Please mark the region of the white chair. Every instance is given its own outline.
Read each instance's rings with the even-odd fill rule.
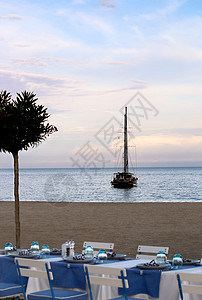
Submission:
[[[176,273],[177,278],[178,282],[179,291],[181,299],[183,300],[183,295],[184,293],[193,294],[202,295],[202,274],[200,273],[184,273],[178,272],[180,273]]]
[[[94,254],[97,254],[98,253],[100,249],[105,249],[107,252],[107,250],[111,252],[113,251],[114,247],[114,243],[110,243],[96,242],[90,242],[84,241],[83,248],[85,249],[86,246],[92,246],[94,251]]]
[[[92,289],[92,285],[98,285],[112,287],[123,288],[123,295],[112,299],[111,297],[111,300],[126,300],[130,297],[127,296],[127,288],[129,287],[127,277],[126,271],[125,269],[115,268],[111,268],[100,266],[86,265],[84,266],[88,284],[90,293],[90,300],[97,300],[93,298]],[[138,300],[143,300],[141,299],[135,299]],[[107,299],[103,299],[101,300],[105,300]]]
[[[155,259],[158,252],[160,251],[164,251],[165,254],[168,255],[169,247],[152,246],[149,246],[139,245],[137,250],[138,254],[137,253],[136,258],[141,259]]]
[[[23,282],[23,277],[33,277],[42,279],[46,279],[49,283],[49,289],[44,290],[31,293],[27,295],[24,287],[23,284],[22,285],[23,292],[24,298],[26,300],[39,300],[43,299],[50,300],[54,299],[57,300],[62,300],[60,299],[67,300],[75,299],[82,300],[87,300],[88,295],[86,291],[80,291],[70,290],[59,288],[53,288],[52,286],[53,274],[51,270],[50,263],[45,261],[26,259],[20,258],[16,258],[15,261],[16,262],[21,283],[24,283]]]

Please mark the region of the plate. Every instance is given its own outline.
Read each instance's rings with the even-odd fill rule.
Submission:
[[[127,257],[126,256],[125,254],[116,254],[116,256],[110,257],[111,256],[107,257],[107,260],[123,260]]]
[[[194,259],[188,259],[183,261],[183,265],[195,265],[200,263],[200,262],[199,258],[198,260]],[[169,260],[169,262],[172,266],[172,260]]]
[[[137,267],[141,269],[150,270],[162,270],[171,266],[169,263],[164,264],[157,266],[153,265],[155,266],[150,265],[146,265],[143,263],[136,266]]]
[[[84,260],[80,259],[73,259],[73,257],[65,257],[67,258],[63,258],[66,262],[73,263],[81,264],[88,263],[92,262],[94,259],[95,258],[87,259],[82,259]]]
[[[25,255],[20,254],[17,252],[14,252],[7,254],[12,257],[25,258],[31,259],[32,258],[37,258],[35,257],[39,256],[39,254],[35,254]]]
[[[57,252],[55,249],[53,252],[53,249],[50,253],[50,255],[61,255],[62,253],[62,251],[58,249]]]
[[[187,259],[189,260],[183,261],[183,265],[193,265],[201,263],[200,262],[200,260],[191,259]]]

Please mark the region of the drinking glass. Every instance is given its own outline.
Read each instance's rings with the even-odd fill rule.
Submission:
[[[50,255],[50,249],[48,245],[43,245],[41,249],[41,256],[40,254],[41,258],[48,258]]]
[[[35,241],[36,242],[32,242],[31,245],[31,251],[34,252],[38,252],[39,250],[39,243]]]
[[[155,261],[157,262],[155,263],[161,264],[165,264],[167,259],[166,255],[164,251],[159,251],[157,255]]]
[[[107,260],[107,254],[106,250],[102,249],[100,251],[99,249],[98,256],[98,260],[102,262],[104,261],[102,260]]]
[[[175,254],[172,261],[172,266],[176,269],[178,269],[178,267],[183,265],[183,260],[180,254]]]
[[[7,254],[12,251],[13,251],[13,247],[12,243],[7,243],[6,242],[5,247],[4,251],[5,249],[5,254]]]
[[[90,259],[94,257],[94,253],[93,248],[92,246],[86,246],[85,250],[84,251],[85,257],[86,259]]]

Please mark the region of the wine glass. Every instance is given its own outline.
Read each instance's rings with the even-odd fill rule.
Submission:
[[[84,254],[86,259],[90,259],[94,257],[94,252],[93,247],[89,245],[88,247],[87,245],[84,251]]]

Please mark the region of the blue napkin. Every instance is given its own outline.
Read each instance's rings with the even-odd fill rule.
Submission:
[[[53,274],[53,280],[52,285],[55,287],[60,287],[79,288],[85,290],[86,288],[86,282],[84,270],[83,265],[79,264],[70,264],[66,262],[51,262],[51,267]]]
[[[159,297],[159,290],[161,275],[161,271],[153,270],[141,270],[137,268],[133,268],[129,269],[126,269],[128,281],[129,283],[129,287],[127,290],[127,294],[128,296],[132,295],[141,294],[147,294],[152,297],[157,298]],[[119,287],[119,294],[123,294],[123,289]]]

